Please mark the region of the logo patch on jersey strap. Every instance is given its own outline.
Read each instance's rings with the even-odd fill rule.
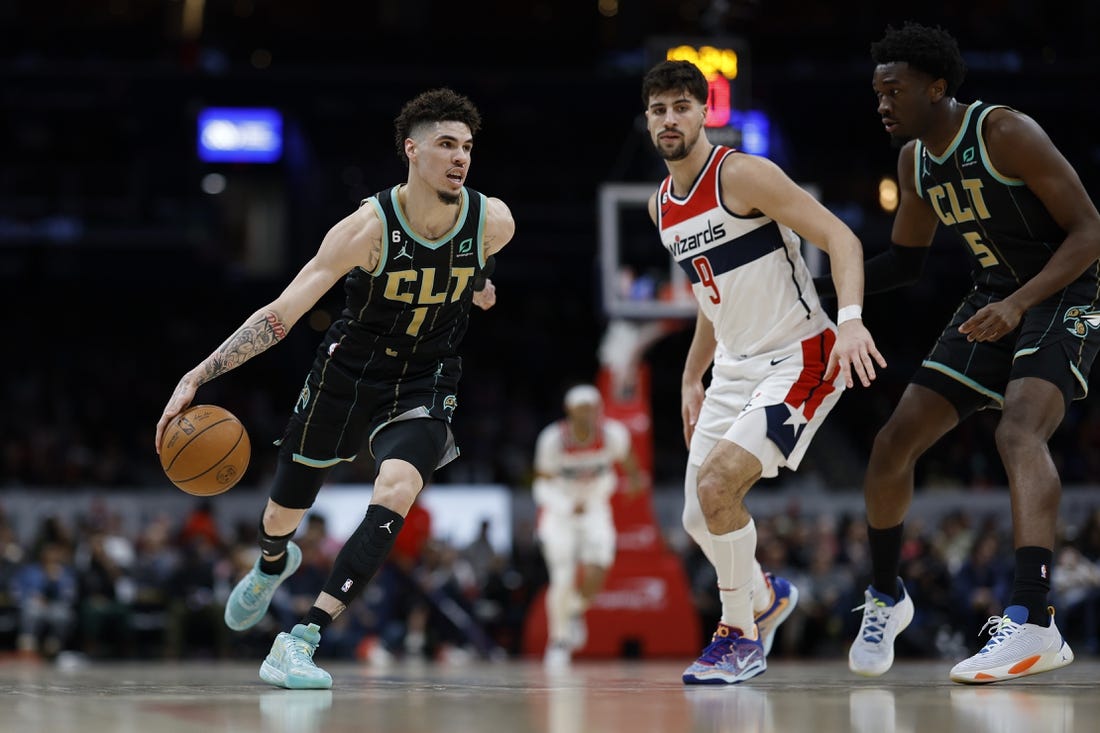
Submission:
[[[458,246],[458,253],[461,257],[461,255],[467,255],[472,253],[473,242],[472,238],[468,238],[461,241]]]
[[[975,163],[975,148],[972,146],[965,149],[962,155],[963,165],[969,165]]]
[[[1063,320],[1068,331],[1078,337],[1085,337],[1089,330],[1100,328],[1100,310],[1090,306],[1075,306],[1068,309],[1065,313]]]

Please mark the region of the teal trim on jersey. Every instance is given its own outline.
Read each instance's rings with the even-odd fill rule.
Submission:
[[[980,155],[984,166],[991,176],[999,182],[1008,186],[1023,186],[1027,184],[1022,180],[1005,176],[998,171],[996,169],[989,158],[982,128],[986,116],[992,111],[999,108],[1008,108],[1004,105],[995,105],[989,107],[982,112],[978,119],[976,129]]]
[[[484,251],[484,232],[487,213],[487,197],[483,194],[478,192],[479,199],[481,204],[477,232],[478,249],[479,267],[484,267],[486,259]]]
[[[1013,360],[1020,357],[1030,355],[1035,353],[1039,351],[1039,347],[1033,347],[1029,348],[1021,349],[1015,352],[1013,356]]]
[[[958,371],[937,362],[926,360],[922,362],[921,366],[934,370],[959,382],[979,393],[988,397],[996,402],[1003,407],[1004,398],[1002,394],[997,393],[981,385]]]
[[[965,116],[956,135],[945,151],[942,156],[938,157],[929,152],[928,155],[935,163],[942,164],[950,157],[961,142],[969,128],[970,119],[973,111],[981,104],[980,100],[976,100],[968,106]]]
[[[461,196],[462,200],[460,213],[452,229],[434,241],[422,238],[414,232],[406,219],[402,210],[398,194],[399,184],[393,187],[391,191],[391,198],[396,215],[402,228],[409,237],[419,244],[433,250],[437,249],[449,243],[454,236],[459,232],[465,223],[469,207],[469,196],[467,189],[463,187]]]
[[[374,270],[368,273],[373,276],[377,276],[382,273],[388,260],[388,255],[389,243],[387,235],[383,233],[381,245],[381,252],[378,264]],[[385,213],[377,197],[371,196],[366,201],[370,203],[379,217],[382,227],[381,231],[385,233],[390,231]]]
[[[356,455],[349,458],[339,458],[324,460],[311,459],[296,453],[292,455],[293,461],[300,464],[315,468],[328,468],[342,462],[350,462],[356,460]]]
[[[924,199],[924,192],[922,188],[921,177],[921,155],[924,146],[918,138],[913,148],[914,154],[913,168],[914,186],[919,198]]]

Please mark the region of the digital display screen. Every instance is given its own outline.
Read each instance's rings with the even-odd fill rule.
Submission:
[[[270,108],[233,108],[221,107],[203,109],[198,116],[197,145],[199,158],[206,162],[252,163],[273,163],[281,159],[283,148],[283,120],[280,111]]]

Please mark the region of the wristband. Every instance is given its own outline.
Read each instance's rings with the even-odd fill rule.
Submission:
[[[850,305],[839,308],[837,318],[837,324],[838,326],[849,320],[862,320],[862,307],[859,305]]]

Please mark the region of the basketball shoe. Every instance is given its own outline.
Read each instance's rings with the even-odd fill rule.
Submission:
[[[770,653],[777,628],[786,620],[797,605],[799,595],[797,588],[786,579],[774,576],[770,573],[765,573],[765,577],[773,595],[773,602],[768,608],[755,616],[759,636],[766,656]]]
[[[1027,623],[1028,611],[1025,606],[1014,605],[1006,608],[1003,617],[989,617],[981,632],[990,631],[990,639],[977,654],[956,664],[950,672],[950,680],[962,683],[986,683],[1006,680],[1053,670],[1070,664],[1074,659],[1074,654],[1060,633],[1054,622],[1054,609],[1050,607],[1050,625],[1046,627]]]
[[[571,654],[572,650],[570,646],[567,642],[551,642],[547,647],[544,656],[544,665],[550,669],[563,669],[569,667],[571,660]]]
[[[914,606],[900,578],[897,585],[901,595],[896,601],[870,586],[865,590],[865,604],[852,610],[863,610],[863,615],[860,630],[849,651],[849,667],[852,672],[865,676],[879,676],[889,670],[894,660],[894,640],[913,620]]]
[[[268,655],[260,668],[259,675],[262,680],[271,684],[289,689],[329,689],[332,685],[332,678],[327,672],[317,667],[313,660],[313,656],[320,641],[320,633],[318,624],[301,625],[297,623],[290,632],[281,632],[276,638]]]
[[[236,585],[227,600],[224,615],[226,625],[233,630],[242,631],[252,627],[262,619],[278,586],[299,568],[302,560],[301,549],[293,542],[289,542],[286,551],[286,568],[278,575],[270,575],[259,571],[260,558],[257,559],[253,567]]]
[[[720,623],[710,642],[699,658],[685,670],[681,678],[685,684],[736,684],[766,672],[766,662],[763,645],[759,639],[752,639],[745,637],[740,629]]]

